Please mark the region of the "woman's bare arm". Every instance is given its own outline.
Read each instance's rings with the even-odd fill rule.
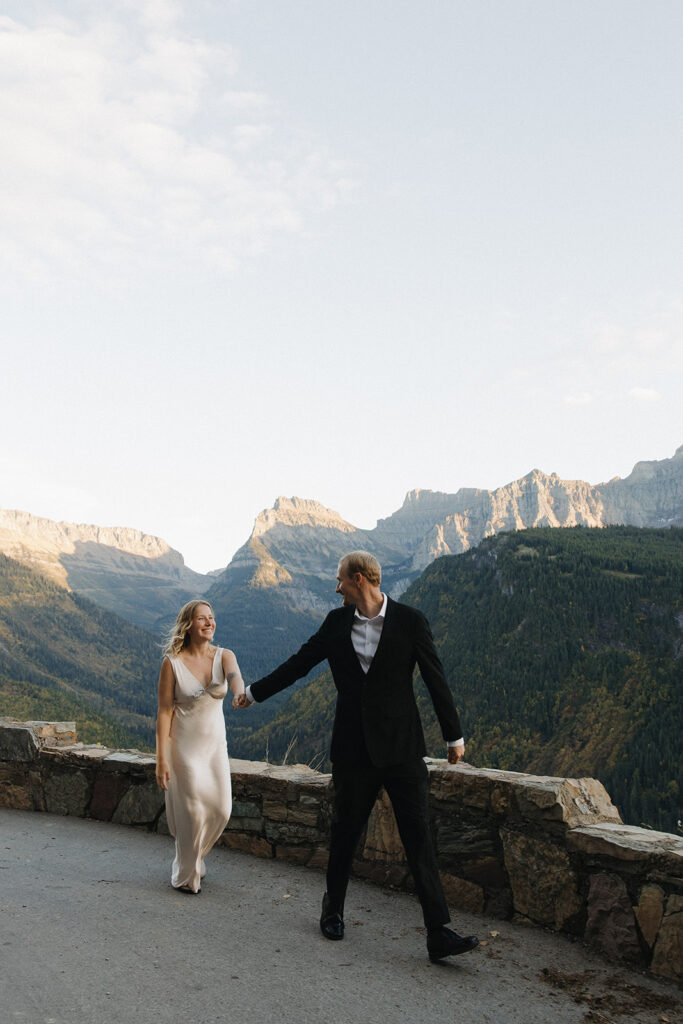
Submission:
[[[224,673],[230,689],[233,695],[233,708],[237,707],[239,698],[245,691],[245,686],[235,654],[230,650],[224,649],[222,655],[222,664]]]
[[[156,782],[160,788],[167,790],[170,777],[170,771],[166,755],[167,748],[174,708],[174,676],[170,660],[166,656],[162,663],[159,677],[158,692],[158,708],[156,726]]]

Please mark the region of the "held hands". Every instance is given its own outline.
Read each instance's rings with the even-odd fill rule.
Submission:
[[[253,705],[254,702],[249,700],[245,691],[234,695],[233,698],[232,705],[234,710],[247,708]]]
[[[464,744],[453,746],[449,746],[447,749],[447,753],[448,763],[452,764],[456,764],[464,757],[465,749]]]

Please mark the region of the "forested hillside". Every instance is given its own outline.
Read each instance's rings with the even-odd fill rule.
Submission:
[[[0,555],[0,715],[29,719],[75,720],[81,739],[124,747],[153,745],[156,686],[162,652],[152,636],[76,594],[70,593],[25,565]]]
[[[249,579],[231,579],[229,587],[222,578],[208,591],[207,597],[214,610],[217,624],[215,642],[221,646],[234,649],[245,681],[249,683],[268,673],[289,656],[317,629],[325,614],[297,609],[295,588],[285,585],[278,588],[251,586]],[[231,753],[241,751],[250,734],[270,722],[291,695],[292,691],[276,695],[269,701],[253,707],[248,714],[233,714],[226,708],[229,725]],[[316,581],[321,594],[334,599],[335,583],[333,572],[328,583]]]
[[[71,593],[28,566],[0,554],[0,715],[28,719],[76,720],[81,739],[122,747],[153,747],[158,672],[162,657],[161,635],[153,635],[75,593]],[[256,591],[249,602],[241,603],[237,594],[223,604],[218,594],[216,643],[236,649],[247,682],[273,667],[317,627],[317,619],[281,606],[274,615],[272,605]],[[231,749],[235,753],[239,739],[259,725],[259,710],[252,716],[234,713],[228,700],[224,706],[230,723]],[[265,722],[287,698],[286,694],[259,709]],[[235,644],[236,629],[246,640]]]
[[[435,560],[403,596],[404,602],[421,608],[428,617],[465,725],[468,761],[479,765],[546,774],[598,777],[604,782],[627,822],[673,831],[682,817],[683,767],[681,728],[683,720],[683,529],[650,530],[632,527],[580,528],[538,529],[494,536],[467,553]],[[243,752],[262,757],[266,742],[274,760],[299,736],[290,756],[304,761],[327,752],[335,692],[329,677],[321,677],[292,697],[269,727],[253,734]],[[442,756],[443,743],[424,687],[418,687],[430,754]]]

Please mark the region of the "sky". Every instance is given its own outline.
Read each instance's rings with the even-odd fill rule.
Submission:
[[[255,516],[281,495],[316,499],[362,529],[395,512],[410,489],[496,488],[536,468],[593,483],[628,474],[636,461],[669,458],[683,441],[683,63],[683,4],[675,0],[57,0],[3,0],[0,4],[0,373],[0,505],[59,520],[133,527],[165,538],[199,572],[222,567],[249,536]]]

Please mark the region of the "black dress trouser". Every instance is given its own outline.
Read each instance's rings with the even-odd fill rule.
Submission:
[[[429,791],[428,771],[422,757],[410,762],[388,768],[376,768],[369,760],[361,764],[333,765],[334,803],[329,860],[327,871],[327,891],[332,909],[343,913],[344,900],[355,850],[381,787],[385,788],[392,804],[398,828],[423,912],[425,925],[428,929],[437,928],[449,922],[450,917],[439,876],[437,861],[429,825],[428,795]]]

